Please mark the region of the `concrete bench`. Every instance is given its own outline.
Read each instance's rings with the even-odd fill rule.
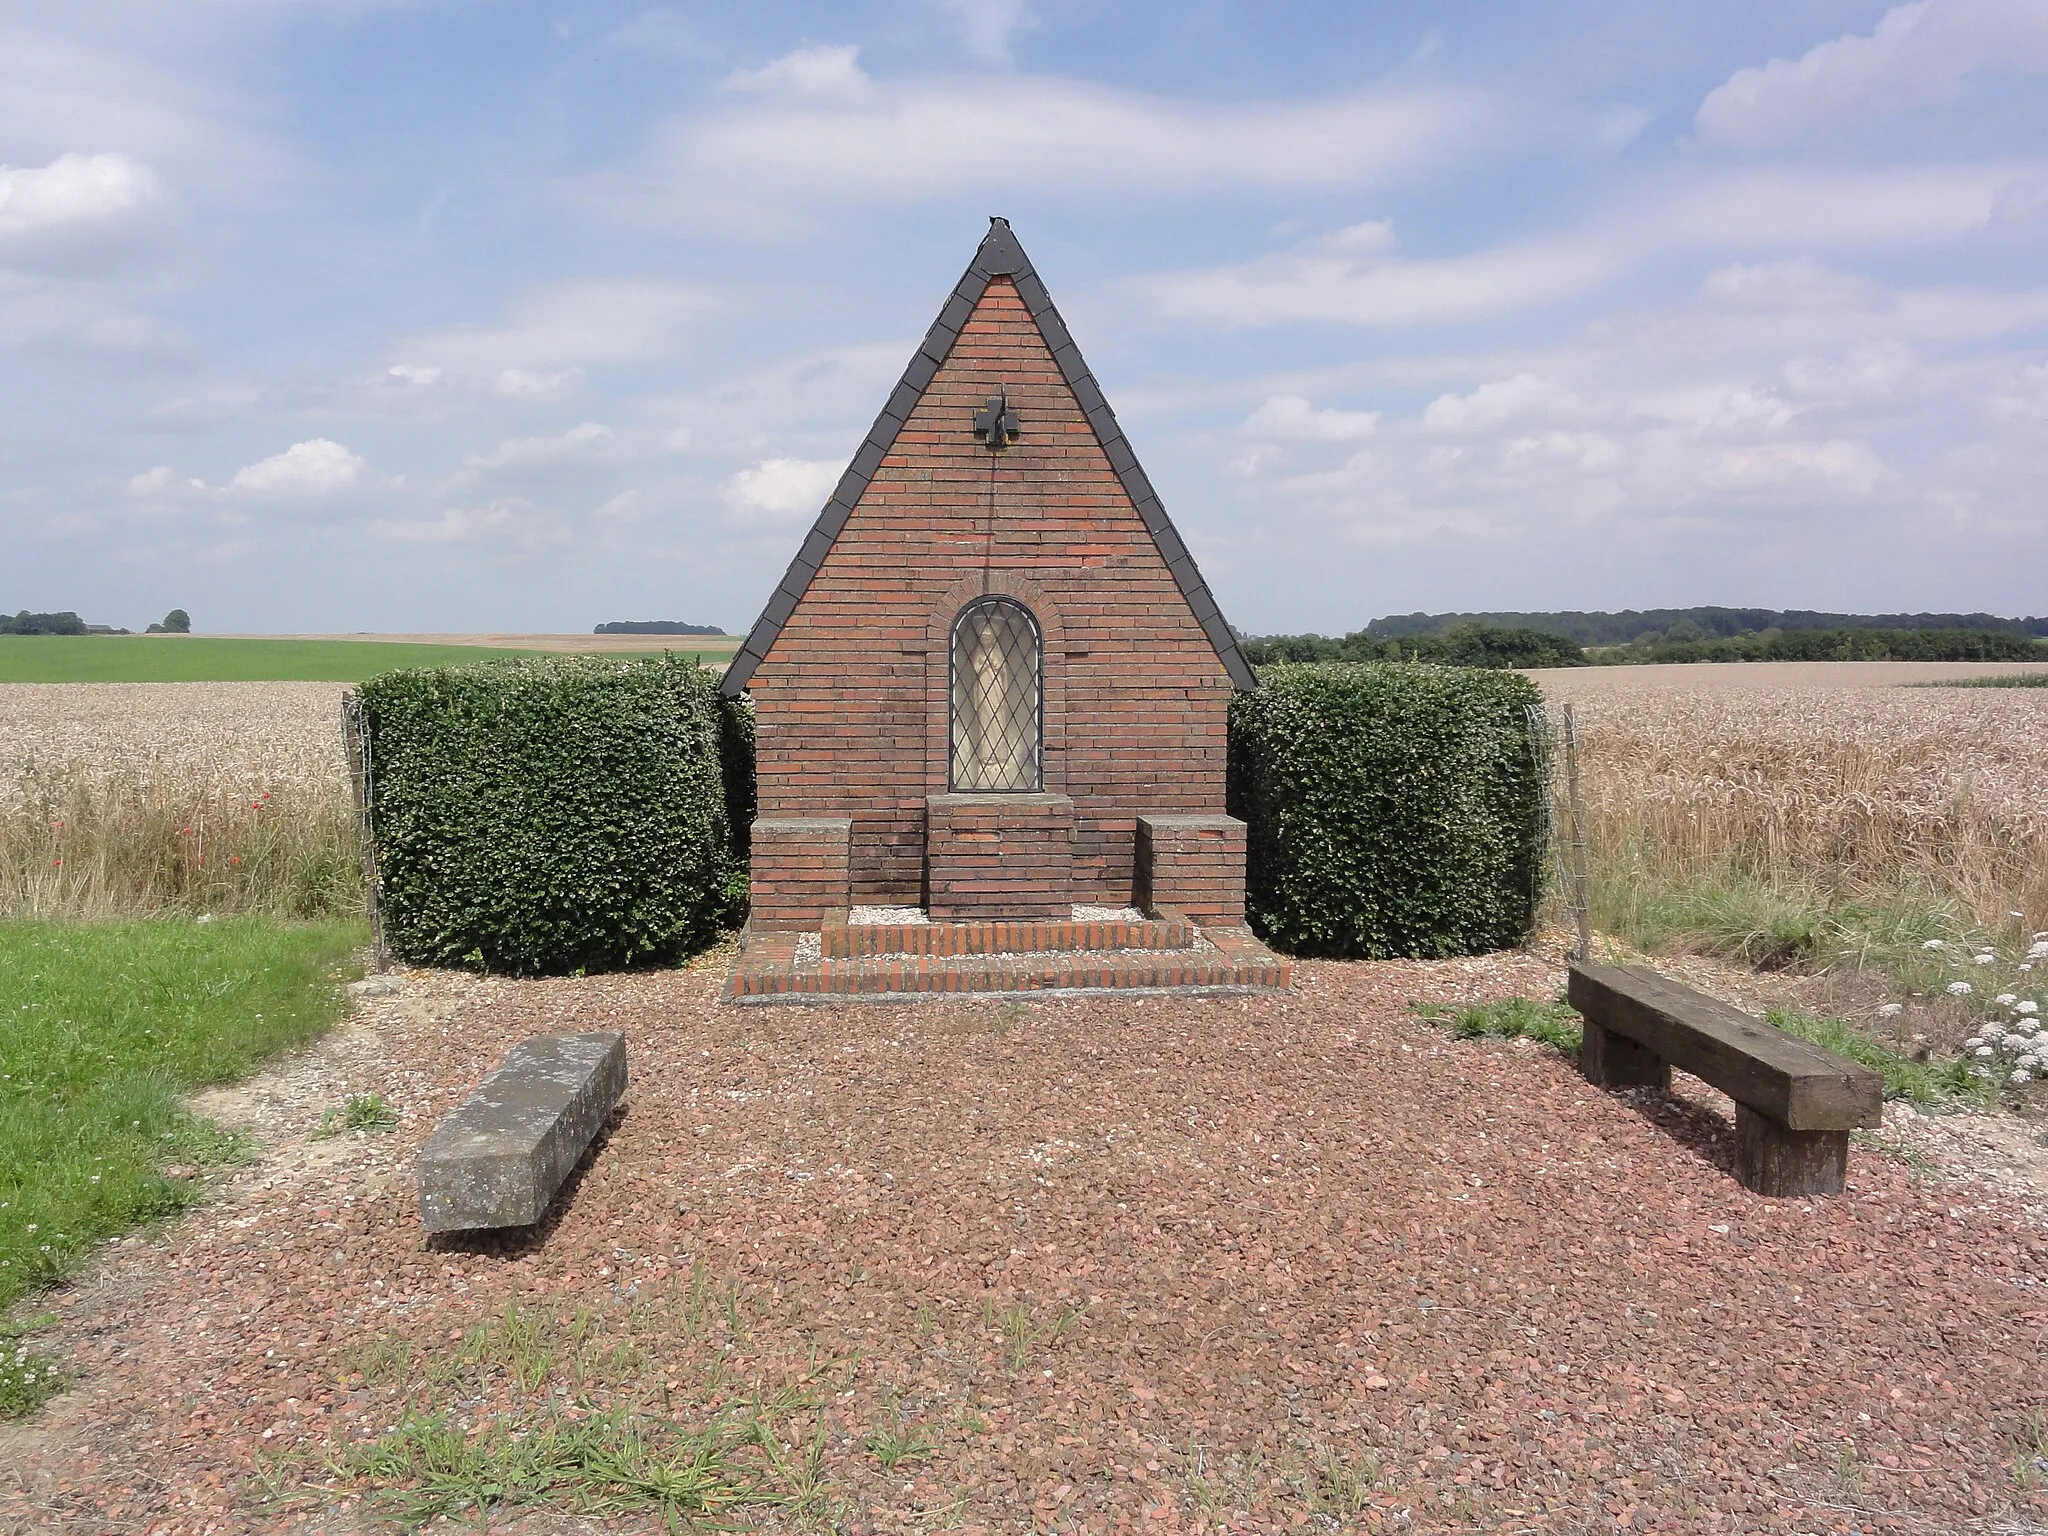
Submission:
[[[441,1121],[419,1157],[418,1176],[422,1221],[429,1233],[524,1226],[539,1222],[572,1170],[624,1095],[627,1079],[624,1036],[616,1031],[535,1038],[518,1044],[467,1100]]]
[[[1566,996],[1585,1021],[1580,1066],[1588,1080],[1602,1087],[1645,1086],[1668,1089],[1674,1064],[1722,1090],[1737,1104],[1735,1170],[1738,1181],[1761,1195],[1788,1196],[1840,1193],[1844,1187],[1849,1130],[1881,1125],[1882,1081],[1876,1073],[1646,969],[1573,964]]]

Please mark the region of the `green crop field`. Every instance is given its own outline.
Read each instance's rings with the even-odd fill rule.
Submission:
[[[224,681],[356,681],[399,667],[457,665],[542,652],[463,645],[341,640],[88,636],[0,636],[0,683],[171,682]],[[675,644],[677,654],[703,654],[707,660],[722,661],[728,653],[724,646]]]

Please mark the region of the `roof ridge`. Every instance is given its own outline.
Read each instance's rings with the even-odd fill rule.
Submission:
[[[721,690],[730,697],[743,692],[811,582],[841,530],[994,277],[1010,276],[1034,323],[1183,596],[1236,686],[1246,689],[1256,686],[1256,678],[1187,548],[1172,523],[1044,285],[1006,219],[994,215],[976,253],[940,311],[722,679]]]

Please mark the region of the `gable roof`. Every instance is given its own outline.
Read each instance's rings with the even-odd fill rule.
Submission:
[[[994,277],[1009,276],[1118,477],[1198,622],[1238,689],[1255,688],[1256,679],[1190,554],[1171,522],[1043,284],[1005,219],[997,217],[845,472],[723,678],[720,689],[729,697],[743,692],[811,582],[831,546]]]

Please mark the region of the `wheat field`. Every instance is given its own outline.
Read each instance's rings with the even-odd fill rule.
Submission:
[[[1850,663],[1605,668],[1535,673],[1552,705],[1573,701],[1580,715],[1589,837],[1595,868],[1674,886],[1729,870],[1842,898],[1926,893],[1958,903],[1979,923],[1997,928],[2019,911],[2030,930],[2048,929],[2048,690],[1900,687],[1925,676],[1993,670]],[[0,684],[0,915],[95,916],[166,910],[328,915],[360,908],[358,853],[338,731],[339,684],[338,683]]]
[[[1808,886],[1835,900],[1920,894],[1953,901],[1984,927],[2048,928],[2048,690],[1901,686],[1922,679],[1917,666],[1852,664],[1614,668],[1539,674],[1549,703],[1573,702],[1579,715],[1588,838],[1593,864],[1673,884],[1729,869],[1761,880]]]
[[[359,856],[339,734],[340,684],[269,683],[15,684],[0,686],[0,916],[102,917],[164,911],[207,912],[252,911],[302,917],[345,914],[360,909]]]

